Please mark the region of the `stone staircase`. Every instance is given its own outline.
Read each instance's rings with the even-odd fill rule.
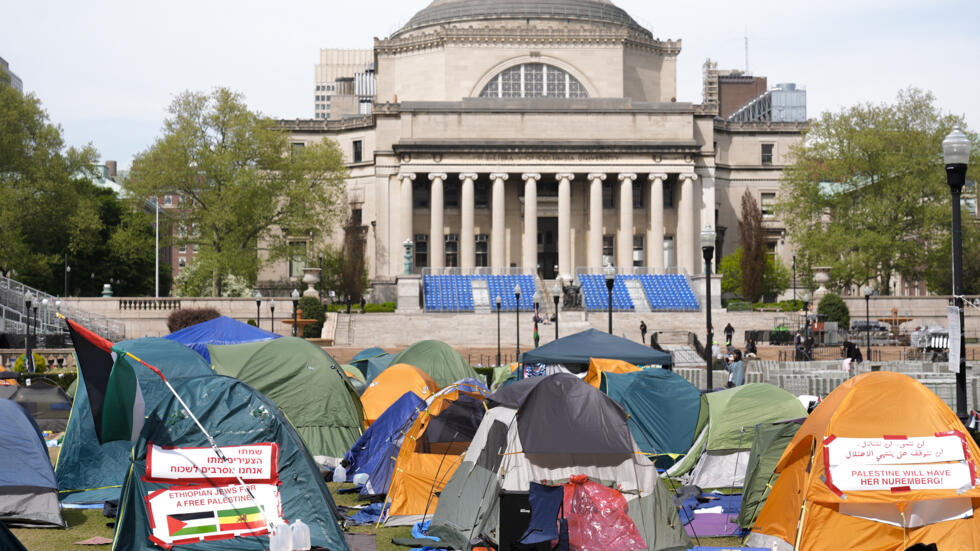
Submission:
[[[474,312],[479,313],[491,313],[491,305],[488,284],[485,279],[472,279],[471,284],[473,298]]]
[[[628,293],[634,305],[634,311],[640,313],[651,312],[650,306],[645,293],[639,281],[635,279],[628,279],[624,281]]]
[[[353,316],[345,313],[337,313],[336,326],[334,337],[334,345],[349,345],[353,344],[354,325]]]

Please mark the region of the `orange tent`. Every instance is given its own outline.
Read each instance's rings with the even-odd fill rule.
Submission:
[[[850,379],[833,391],[810,415],[783,454],[774,472],[778,477],[747,541],[748,545],[773,549],[809,551],[856,549],[900,551],[917,543],[935,543],[943,551],[980,549],[980,490],[977,472],[980,450],[950,408],[929,389],[906,375],[888,372],[872,372]]]
[[[391,366],[380,373],[362,393],[361,398],[366,423],[370,425],[392,404],[407,392],[411,391],[424,401],[439,390],[438,386],[429,375],[417,367],[403,363]]]
[[[388,494],[389,508],[386,526],[413,524],[435,513],[439,493],[454,473],[478,428],[486,410],[484,401],[488,393],[485,388],[475,384],[460,382],[448,386],[428,400],[427,408],[420,413],[405,434],[397,456]]]
[[[590,358],[589,369],[584,379],[585,382],[598,389],[600,385],[602,372],[615,373],[626,373],[638,371],[642,369],[626,361],[613,359]]]

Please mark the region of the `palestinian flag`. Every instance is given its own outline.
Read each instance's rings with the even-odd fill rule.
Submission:
[[[169,534],[172,539],[177,539],[216,533],[265,530],[268,526],[258,506],[234,509],[176,514],[167,515],[167,523]]]
[[[101,443],[117,440],[134,440],[142,426],[145,406],[133,367],[125,353],[113,351],[114,344],[73,321],[65,318],[74,346],[81,379],[87,394],[97,437]]]

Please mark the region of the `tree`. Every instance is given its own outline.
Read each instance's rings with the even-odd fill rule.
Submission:
[[[793,239],[799,246],[802,266],[827,265],[831,267],[831,286],[837,289],[874,282],[881,292],[889,293],[891,276],[898,273],[909,279],[923,279],[928,254],[950,227],[950,193],[945,181],[941,143],[953,126],[965,127],[963,118],[944,113],[935,105],[935,98],[929,93],[911,88],[899,92],[896,104],[887,105],[862,104],[834,113],[825,113],[807,129],[801,145],[794,150],[795,162],[785,170],[777,211],[785,222]],[[975,178],[978,163],[972,162],[971,177]]]
[[[262,264],[290,257],[289,238],[296,236],[319,238],[328,233],[337,220],[346,173],[341,152],[334,142],[328,140],[303,147],[290,145],[288,134],[272,120],[248,109],[242,95],[220,87],[209,94],[186,92],[177,97],[171,105],[162,136],[148,149],[135,157],[127,189],[139,198],[153,198],[168,194],[177,194],[181,211],[182,230],[178,232],[177,242],[200,246],[195,260],[210,274],[212,296],[220,295],[224,277],[229,274],[242,277],[253,285]],[[260,243],[265,255],[258,253]]]
[[[718,267],[718,271],[722,276],[722,293],[731,293],[748,300],[747,296],[743,291],[742,283],[743,279],[741,269],[743,253],[742,247],[738,247],[734,252],[722,258]],[[785,291],[789,287],[791,276],[789,270],[767,253],[764,258],[765,266],[762,279],[760,297],[774,297]]]
[[[740,245],[742,251],[740,267],[741,271],[741,286],[743,297],[751,302],[756,302],[763,294],[763,280],[766,269],[766,261],[767,253],[764,243],[764,230],[762,222],[762,212],[750,191],[746,190],[741,199],[741,214],[739,219]]]
[[[352,216],[344,228],[345,234],[343,246],[341,253],[342,262],[340,276],[342,293],[350,297],[352,302],[359,302],[367,285],[365,256],[366,242],[366,226],[356,225]]]
[[[828,293],[821,298],[818,307],[818,313],[826,316],[827,321],[837,322],[839,327],[846,329],[850,327],[850,315],[849,310],[846,304],[840,296],[834,293]]]
[[[927,255],[925,277],[928,290],[933,293],[943,295],[952,295],[952,239],[950,233],[944,233],[936,245]],[[980,294],[980,230],[975,223],[965,222],[962,227],[962,236],[963,246],[962,250],[963,260],[962,266],[963,292],[966,296]]]

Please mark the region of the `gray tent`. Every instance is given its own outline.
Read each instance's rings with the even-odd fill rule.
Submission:
[[[494,406],[485,415],[462,463],[441,493],[430,532],[455,549],[468,550],[483,539],[499,543],[499,495],[501,491],[528,492],[531,482],[554,485],[568,481],[572,475],[585,474],[593,481],[614,487],[628,500],[628,513],[650,550],[687,549],[692,545],[684,530],[670,496],[660,480],[655,465],[638,450],[627,425],[625,412],[611,399],[573,375],[565,373],[527,379],[513,383],[491,396],[489,405]]]
[[[4,463],[0,473],[0,522],[13,526],[27,525],[64,527],[57,495],[57,486],[45,443],[37,425],[23,407],[9,400],[0,399],[0,457]]]

